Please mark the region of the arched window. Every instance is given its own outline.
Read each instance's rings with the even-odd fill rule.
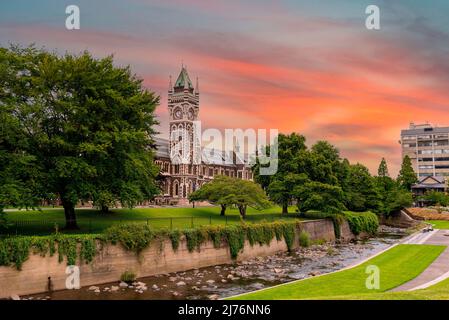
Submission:
[[[173,184],[173,194],[174,196],[178,196],[179,194],[179,186],[177,181],[176,180]]]

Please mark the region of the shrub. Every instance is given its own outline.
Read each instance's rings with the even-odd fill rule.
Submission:
[[[358,213],[346,212],[344,215],[348,221],[350,229],[355,235],[359,235],[361,232],[365,232],[371,235],[377,233],[379,225],[379,221],[377,215],[371,212]]]
[[[124,272],[123,272],[120,278],[121,281],[129,283],[134,282],[136,278],[136,274],[130,271],[126,271]]]
[[[299,243],[301,247],[309,247],[310,245],[310,237],[309,233],[305,232],[306,231],[301,231],[299,235]]]
[[[145,248],[149,247],[150,242],[154,239],[155,235],[149,226],[145,224],[124,224],[122,225],[116,225],[109,228],[105,231],[105,238],[113,244],[120,243],[126,250],[133,251],[139,253]]]
[[[178,251],[177,250],[179,246],[179,243],[181,235],[181,232],[178,230],[174,230],[169,233],[169,237],[171,241],[172,247],[174,251]]]

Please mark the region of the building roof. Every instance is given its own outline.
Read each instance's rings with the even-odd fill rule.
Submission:
[[[247,161],[245,161],[248,157],[238,152],[233,152],[228,151],[228,152],[211,148],[202,148],[202,162],[206,164],[226,165],[247,164]],[[169,140],[167,139],[156,137],[154,140],[156,148],[156,158],[170,158],[169,149]],[[234,157],[234,153],[236,158],[236,163],[233,162]]]
[[[435,176],[426,176],[420,180],[415,184],[412,187],[412,189],[418,189],[422,188],[427,189],[443,189],[447,188],[445,183],[444,178]]]
[[[169,152],[169,143],[168,139],[161,138],[156,137],[154,140],[156,148],[156,157],[161,158],[168,158],[170,157]]]
[[[179,75],[175,83],[174,87],[177,88],[185,88],[192,89],[194,88],[192,83],[190,79],[186,68],[183,66]]]
[[[431,133],[449,133],[449,127],[434,127],[428,126],[430,127],[421,127],[401,130],[401,136],[406,135],[428,134]]]

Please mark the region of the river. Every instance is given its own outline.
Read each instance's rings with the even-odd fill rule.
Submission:
[[[406,235],[401,229],[397,229],[382,227],[377,236],[364,241],[360,241],[342,244],[328,244],[316,245],[306,248],[300,248],[290,253],[280,253],[266,257],[262,257],[229,265],[222,265],[138,279],[135,284],[125,288],[119,286],[117,282],[82,288],[78,290],[64,290],[21,297],[22,299],[35,300],[116,300],[129,299],[133,300],[184,299],[218,299],[267,287],[328,272],[335,271],[354,264],[394,244]]]

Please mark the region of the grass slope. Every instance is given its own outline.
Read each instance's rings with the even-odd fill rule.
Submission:
[[[430,223],[431,224],[437,229],[449,229],[449,221],[445,220],[427,220],[426,222]]]
[[[337,300],[449,300],[449,279],[447,279],[425,289],[412,291],[390,292],[379,293],[371,294],[361,294],[342,296],[335,296],[330,299]]]
[[[385,252],[356,267],[338,272],[322,276],[294,282],[237,297],[234,299],[249,300],[299,299],[332,299],[337,296],[340,298],[349,295],[353,296],[383,292],[398,286],[416,277],[431,263],[437,258],[445,248],[445,246],[423,245],[408,245],[402,244],[392,248]],[[379,266],[380,272],[380,289],[368,290],[364,284],[368,276],[365,272],[367,266],[374,265]]]

